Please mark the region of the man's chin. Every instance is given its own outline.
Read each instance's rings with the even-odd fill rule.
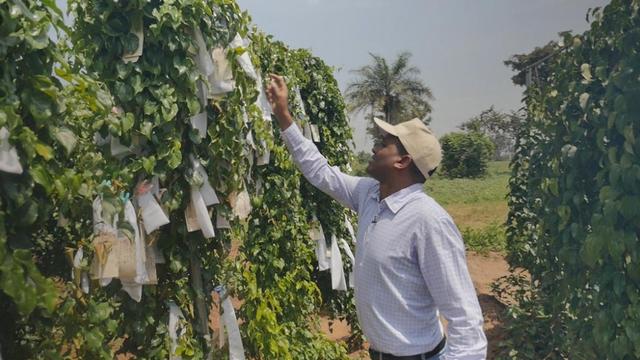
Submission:
[[[375,178],[375,173],[371,163],[369,163],[366,169],[366,173],[370,176],[374,178]]]

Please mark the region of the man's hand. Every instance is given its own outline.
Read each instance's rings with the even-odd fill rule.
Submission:
[[[293,121],[288,109],[288,91],[287,86],[283,77],[275,74],[270,74],[271,80],[267,89],[267,96],[272,108],[272,110],[280,126],[281,130],[284,130],[290,126]]]

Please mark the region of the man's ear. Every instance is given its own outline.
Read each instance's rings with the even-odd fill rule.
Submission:
[[[399,170],[405,169],[410,167],[413,161],[410,155],[400,155],[400,159],[394,163],[394,167]]]

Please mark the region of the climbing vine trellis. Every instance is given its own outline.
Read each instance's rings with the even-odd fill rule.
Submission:
[[[193,358],[218,357],[227,351],[212,345],[217,335],[208,326],[214,286],[222,284],[242,305],[237,313],[248,358],[332,359],[346,357],[345,349],[322,336],[317,327],[317,315],[323,299],[335,316],[354,320],[351,294],[326,291],[330,286],[315,270],[314,242],[308,235],[315,214],[327,233],[350,239],[345,226],[345,211],[307,184],[296,171],[274,128],[261,91],[268,71],[286,74],[289,84],[300,89],[301,97],[292,96],[301,127],[308,121],[318,126],[321,136],[319,146],[334,165],[346,166],[351,155],[347,143],[351,135],[344,112],[344,104],[330,69],[322,61],[303,50],[292,50],[249,27],[250,19],[233,1],[71,1],[70,8],[75,22],[69,34],[73,50],[55,46],[45,34],[50,25],[66,30],[55,4],[16,0],[0,3],[3,19],[3,93],[1,125],[9,128],[9,145],[14,146],[26,170],[21,174],[3,176],[0,241],[2,315],[15,320],[0,336],[3,354],[9,358],[109,358],[126,352],[139,358]],[[105,273],[110,260],[109,234],[128,241],[112,246],[136,246],[141,236],[147,253],[145,273],[149,277],[132,284],[109,280]],[[205,202],[212,229],[195,214],[200,196]],[[218,73],[210,73],[202,59],[213,58]],[[207,184],[217,192],[217,203],[205,194]],[[137,284],[143,284],[140,302],[135,301]]]

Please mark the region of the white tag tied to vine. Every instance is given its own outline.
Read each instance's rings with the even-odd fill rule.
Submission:
[[[122,271],[122,263],[119,277],[123,288],[129,295],[132,299],[138,302],[141,300],[142,292],[142,285],[151,282],[147,270],[147,261],[146,246],[140,229],[138,225],[136,211],[131,201],[127,200],[125,204],[124,215],[125,222],[127,222],[133,230],[133,234],[134,238],[132,243],[127,237],[121,239],[121,252],[125,251],[129,254],[120,255],[127,257],[122,259],[127,262],[126,266],[130,267],[129,261],[133,260],[134,264],[133,269],[126,269],[126,271]],[[130,259],[131,253],[133,253],[133,259]]]
[[[253,80],[258,81],[259,78],[257,73],[252,62],[248,52],[248,47],[249,43],[241,38],[240,34],[236,34],[234,38],[229,45],[230,48],[235,50],[239,48],[245,48],[241,55],[237,55],[236,59],[246,75],[253,79]]]
[[[256,161],[256,165],[261,166],[268,165],[270,161],[270,150],[265,140],[261,139],[260,142],[260,151],[262,151],[262,153],[258,156]]]
[[[301,118],[300,120],[307,121],[308,119],[307,114],[305,110],[304,103],[298,86],[295,86],[293,89],[294,96],[297,109]]]
[[[272,121],[271,112],[272,114],[272,108],[266,95],[263,85],[263,80],[259,73],[257,82],[256,80],[256,84],[259,94],[255,104],[260,107],[262,114],[262,119],[268,121]]]
[[[218,212],[216,215],[216,228],[221,229],[229,229],[232,227],[231,226],[227,218],[222,214]]]
[[[352,224],[351,223],[347,214],[345,214],[345,225],[351,237],[352,242],[355,244],[356,244],[357,240],[355,232]]]
[[[204,79],[211,81],[215,74],[216,67],[215,67],[214,62],[205,42],[200,28],[196,28],[194,31],[194,35],[198,49],[195,59],[197,65],[200,73]],[[207,120],[206,115],[206,111],[204,111],[191,117],[190,121],[193,128],[197,130],[200,138],[206,137]],[[196,84],[197,88],[197,92],[200,104],[203,108],[207,105],[207,99],[210,94],[204,81],[198,80]]]
[[[303,133],[304,137],[310,140],[313,140],[310,123],[307,121],[305,121],[303,125]]]
[[[101,286],[105,286],[109,284],[114,277],[118,277],[119,273],[118,253],[117,222],[118,220],[115,214],[112,219],[104,218],[102,198],[96,197],[93,203],[93,218],[94,238],[91,245],[94,249],[94,255],[91,266],[91,273],[92,279],[98,279]],[[112,220],[111,224],[106,221]]]
[[[141,210],[143,226],[147,235],[164,225],[170,223],[169,219],[159,204],[154,196],[154,192],[160,191],[150,182],[146,180],[137,185],[135,193],[138,206]]]
[[[76,252],[73,261],[73,268],[71,272],[71,276],[72,280],[76,280],[76,276],[80,276],[80,285],[82,290],[85,294],[89,294],[89,280],[88,276],[86,272],[81,270],[81,264],[83,259],[84,253],[81,245]]]
[[[212,222],[203,197],[197,186],[192,186],[191,189],[190,199],[191,201],[189,205],[190,209],[187,207],[187,217],[188,231],[192,231],[201,230],[204,237],[207,238],[211,238],[215,237],[215,233]],[[193,218],[192,214],[195,214],[195,218],[196,222],[194,227],[193,220],[188,220]]]
[[[312,240],[316,241],[316,253],[318,264],[319,271],[324,271],[330,269],[330,262],[327,253],[326,240],[322,226],[317,219],[317,218],[314,214],[313,219],[313,225],[309,232],[309,234]]]
[[[222,318],[224,325],[224,327],[228,337],[229,349],[229,360],[245,360],[244,349],[234,308],[224,286],[217,286],[214,290],[218,293],[222,304]],[[222,330],[221,328],[221,342],[222,340]]]
[[[352,271],[349,273],[348,282],[349,287],[353,288],[354,286],[354,275],[353,268],[355,264],[355,258],[353,253],[350,247],[347,242],[343,239],[339,239],[344,248],[346,253],[350,260],[352,265]]]
[[[176,355],[176,350],[178,346],[178,342],[179,338],[183,336],[185,332],[184,327],[179,323],[184,321],[184,317],[180,309],[172,300],[168,302],[169,311],[168,328],[168,332],[171,343],[170,353],[169,358],[171,360],[181,360],[182,358],[178,355]]]
[[[263,120],[271,122],[272,118],[271,116],[272,110],[271,106],[266,95],[266,93],[262,84],[262,78],[258,74],[259,78],[257,82],[257,86],[259,93],[258,99],[256,100],[256,104],[260,107],[262,114]],[[261,151],[257,157],[256,164],[260,166],[268,165],[270,160],[270,150],[265,140],[260,138],[260,151]],[[272,135],[272,129],[270,125],[268,128]]]
[[[250,196],[246,189],[241,190],[243,191],[238,192],[234,192],[229,195],[229,201],[231,205],[233,213],[235,216],[242,220],[246,219],[249,215],[252,209],[250,201]]]
[[[221,203],[220,202],[215,191],[211,185],[209,179],[208,175],[206,171],[199,161],[195,157],[189,156],[192,162],[193,168],[194,173],[202,179],[202,184],[199,189],[203,197],[206,206],[210,206]]]
[[[145,248],[145,267],[148,278],[148,281],[144,284],[157,284],[157,277],[156,264],[165,263],[164,257],[158,248],[155,242],[154,238],[157,238],[158,234],[150,235],[153,237],[148,244],[146,239],[144,231],[140,230],[140,234],[141,240],[143,244],[147,244]]]
[[[112,135],[110,135],[110,147],[111,155],[117,158],[121,158],[132,153],[133,153],[131,147],[128,147],[124,145],[122,145],[118,138]]]
[[[214,73],[215,67],[211,56],[206,45],[201,29],[196,27],[194,31],[194,36],[196,43],[198,47],[198,51],[196,57],[196,63],[200,72],[204,78],[207,78]]]
[[[198,138],[202,139],[206,137],[208,124],[207,123],[207,112],[205,111],[195,115],[190,118],[190,121],[192,128],[196,130],[198,135]]]
[[[215,191],[210,184],[207,173],[200,163],[195,157],[190,156],[193,166],[194,176],[198,177],[198,180],[202,180],[202,185],[192,185],[191,188],[190,198],[191,200],[185,212],[185,216],[187,225],[187,230],[190,232],[201,230],[204,237],[209,238],[215,237],[215,233],[210,215],[207,207],[219,203],[219,200]]]
[[[235,83],[230,63],[226,57],[226,50],[219,47],[211,50],[211,54],[214,64],[214,72],[208,77],[210,88],[208,94],[208,98],[212,98],[216,96],[219,96],[232,91],[235,87]]]
[[[310,128],[311,136],[312,140],[316,143],[319,143],[321,140],[320,136],[319,129],[318,125],[314,124],[310,124]]]
[[[10,134],[6,127],[2,127],[0,130],[0,170],[8,173],[19,174],[23,172],[16,149],[9,142],[9,136]]]
[[[344,273],[342,257],[337,241],[336,235],[332,235],[331,244],[331,257],[330,261],[331,269],[332,289],[335,290],[346,291],[347,289],[346,281]]]
[[[137,47],[134,51],[123,54],[122,58],[125,63],[132,62],[137,62],[139,58],[143,53],[144,35],[144,27],[143,20],[142,16],[138,16],[133,20],[132,25],[133,34],[137,37],[138,41]]]
[[[310,140],[313,140],[312,128],[305,110],[303,100],[298,86],[294,86],[293,90],[295,101],[295,106],[296,106],[299,119],[302,123],[302,130],[304,137]]]

